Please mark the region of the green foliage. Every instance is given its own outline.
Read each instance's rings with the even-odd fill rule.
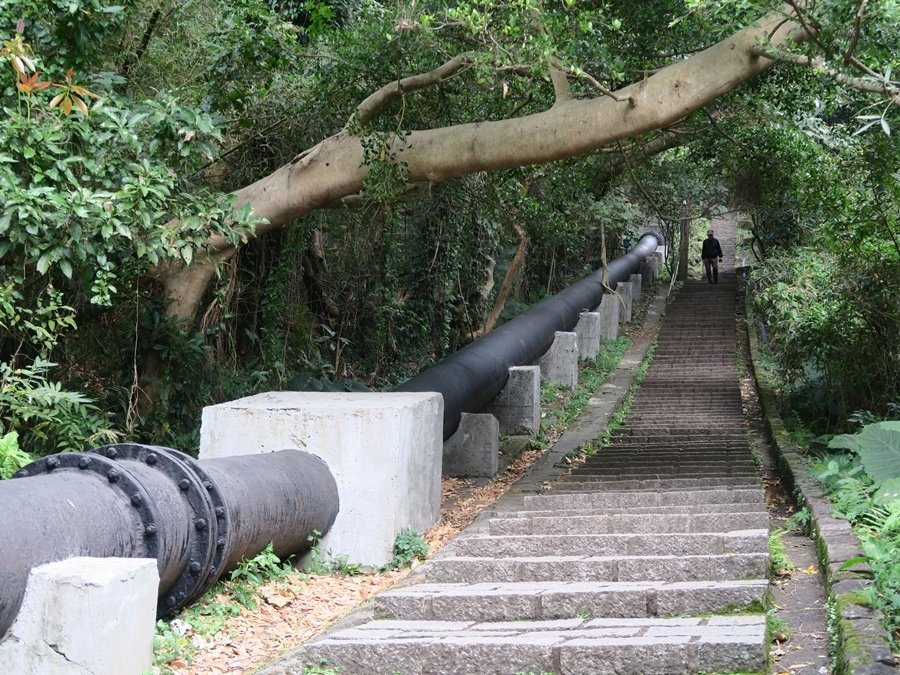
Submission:
[[[768,543],[769,553],[769,563],[770,575],[779,576],[791,571],[795,569],[795,566],[787,554],[783,539],[790,529],[776,529],[771,531],[770,530]]]
[[[876,503],[887,504],[900,499],[900,421],[887,421],[865,425],[858,434],[846,434],[833,437],[827,446],[832,449],[846,449],[857,455],[863,468],[878,489],[873,496]]]
[[[900,546],[900,498],[881,502],[877,499],[881,486],[866,473],[858,455],[829,455],[811,467],[815,478],[824,484],[827,493],[834,506],[835,515],[849,520],[861,542],[866,556],[852,563],[866,562],[874,574],[874,589],[866,595],[867,602],[881,610],[883,622],[890,633],[895,635],[900,626],[900,569],[896,563],[896,552]]]
[[[409,566],[416,560],[425,560],[429,551],[429,546],[420,533],[410,527],[404,527],[396,537],[393,548],[393,556],[391,562],[387,565],[392,568],[401,569]]]
[[[18,443],[18,434],[14,431],[10,431],[0,438],[0,480],[9,478],[19,469],[25,466],[32,461],[32,457],[20,449]]]

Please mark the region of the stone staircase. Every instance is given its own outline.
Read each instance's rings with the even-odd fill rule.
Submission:
[[[326,635],[303,648],[302,661],[312,665],[327,663],[343,674],[358,673],[505,673],[674,673],[765,672],[767,665],[766,621],[762,609],[767,595],[768,521],[763,492],[745,434],[734,352],[735,278],[726,264],[718,285],[688,282],[667,312],[653,361],[624,426],[614,432],[613,443],[570,472],[546,494],[519,497],[476,524],[427,563],[415,579],[424,581],[385,592],[375,600],[374,621]],[[721,236],[723,247],[730,253],[731,237]]]

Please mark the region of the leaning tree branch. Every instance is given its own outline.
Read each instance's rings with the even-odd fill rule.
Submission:
[[[419,74],[396,80],[382,87],[370,95],[358,105],[354,113],[352,120],[361,126],[365,126],[389,103],[405,94],[436,85],[441,83],[458,73],[470,64],[471,60],[469,54],[462,54],[452,58],[440,66],[428,72]]]
[[[567,72],[551,66],[550,71],[550,75],[554,90],[555,104],[561,104],[574,98],[570,86]]]
[[[618,98],[635,102],[624,106],[607,96],[584,100],[575,99],[531,115],[410,131],[391,143],[398,162],[404,162],[411,183],[435,183],[475,173],[557,161],[589,153],[607,145],[669,126],[773,66],[774,61],[751,54],[751,48],[766,37],[773,48],[787,41],[801,42],[809,37],[796,22],[783,23],[773,31],[784,15],[772,14],[690,58],[674,62],[660,72],[615,92]],[[360,137],[345,128],[320,142],[274,172],[232,193],[237,207],[248,204],[261,221],[253,236],[262,236],[328,204],[360,191],[369,170]],[[235,254],[237,245],[220,233],[212,233],[207,243],[208,256],[195,256],[192,266],[166,261],[148,272],[161,282],[168,297],[167,314],[183,321],[193,321],[215,272],[215,264]],[[399,80],[369,98],[361,113],[371,116],[390,99],[403,94]],[[429,81],[431,85],[464,68],[463,57],[457,57]],[[167,226],[178,227],[177,220]]]
[[[854,32],[850,42],[843,56],[843,58],[845,65],[850,65],[852,56],[856,48],[861,32],[861,24],[868,0],[860,0],[855,17]]]
[[[813,69],[816,72],[830,78],[837,83],[860,91],[883,94],[889,97],[896,105],[900,106],[900,88],[886,82],[875,82],[851,76],[828,66],[822,57],[811,57],[804,55],[783,53],[767,49],[761,46],[756,46],[751,49],[753,54],[775,61]]]

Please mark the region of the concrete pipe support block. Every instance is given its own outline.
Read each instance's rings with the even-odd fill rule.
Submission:
[[[497,418],[490,414],[482,414],[462,413],[459,426],[452,436],[443,443],[443,475],[450,476],[493,477],[498,472],[499,458],[499,440],[500,428]]]
[[[630,281],[632,284],[633,304],[639,302],[642,293],[643,279],[641,274],[630,274]]]
[[[437,393],[384,393],[270,392],[204,408],[202,417],[200,459],[266,452],[295,448],[315,454],[325,461],[337,483],[340,505],[337,519],[318,547],[326,556],[346,555],[350,562],[380,566],[391,559],[395,538],[405,526],[423,532],[439,520],[442,453],[443,398]]]
[[[601,315],[600,335],[603,339],[610,340],[615,340],[618,336],[619,317],[621,313],[621,304],[616,294],[604,294],[601,302],[596,311]]]
[[[540,397],[540,381],[541,375],[539,366],[515,366],[510,368],[507,383],[501,391],[488,405],[484,411],[497,418],[501,433],[511,435],[535,435],[539,432],[541,418]]]
[[[622,324],[630,323],[632,319],[633,286],[631,282],[619,282],[616,287],[616,293],[619,297],[621,301],[621,310],[619,316],[619,322]]]
[[[599,353],[599,347],[601,335],[601,322],[602,318],[599,312],[582,312],[575,328],[580,358],[583,360],[591,360],[596,358]]]
[[[550,382],[574,389],[577,385],[578,377],[578,342],[576,332],[556,331],[553,343],[546,353],[538,361],[542,376]]]
[[[95,558],[77,557],[40,566],[31,569],[19,614],[0,645],[0,672],[21,675],[138,675],[150,671],[152,664],[152,643],[155,626],[159,579],[156,559],[130,558]]]

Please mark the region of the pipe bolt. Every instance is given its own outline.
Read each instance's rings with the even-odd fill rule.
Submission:
[[[201,564],[196,561],[191,561],[189,567],[189,572],[195,576],[199,574],[202,568]]]
[[[87,469],[91,463],[91,459],[88,457],[81,457],[78,461],[78,468],[82,470]]]
[[[157,531],[157,527],[151,523],[146,526],[144,530],[145,536],[152,537],[156,535]]]
[[[217,548],[220,549],[224,549],[224,548],[226,544],[227,543],[225,538],[224,537],[217,539]]]
[[[46,465],[49,470],[52,470],[58,467],[60,463],[59,458],[51,456],[46,461]]]
[[[179,483],[179,487],[182,491],[186,491],[189,489],[190,485],[190,481],[187,479],[182,479]]]
[[[107,475],[108,480],[110,483],[114,483],[118,482],[121,477],[121,475],[119,471],[115,469],[111,469]]]
[[[204,480],[203,483],[204,488],[208,491],[210,491],[213,489],[213,485],[211,481],[207,480]]]
[[[106,456],[111,459],[115,459],[117,457],[118,453],[116,448],[112,447],[106,449]]]
[[[176,598],[174,596],[170,595],[171,596],[167,596],[165,601],[167,606],[171,608],[174,608],[177,602]]]
[[[218,519],[224,518],[226,513],[225,508],[221,506],[219,506],[215,508],[215,514]]]
[[[155,465],[158,461],[158,457],[155,453],[151,453],[146,456],[145,460],[146,464],[151,465]]]
[[[131,503],[136,507],[142,505],[144,500],[140,493],[136,493],[131,496]]]
[[[194,521],[195,528],[199,531],[201,531],[205,529],[207,525],[207,521],[203,518],[199,518]]]

